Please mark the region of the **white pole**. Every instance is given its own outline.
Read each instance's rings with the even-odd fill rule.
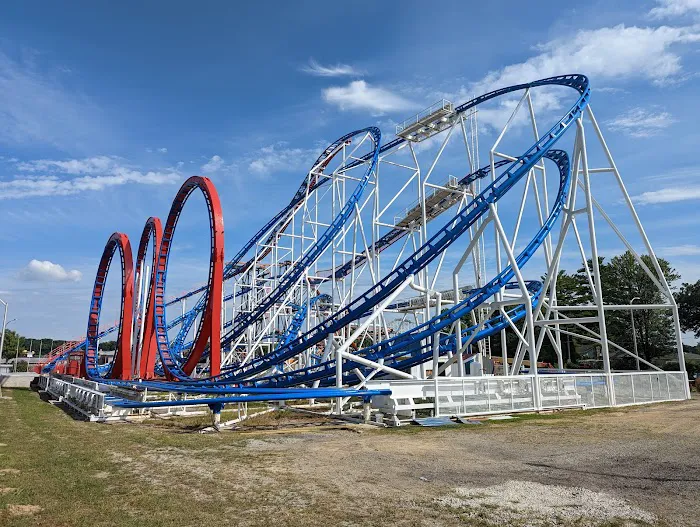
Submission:
[[[639,356],[638,352],[635,326],[634,317],[634,310],[630,309],[631,322],[631,326],[633,337],[633,344],[636,363],[636,368],[638,371],[641,369],[640,366]],[[640,297],[635,297],[630,300],[630,304],[631,306],[635,300],[640,300]]]
[[[585,199],[590,241],[590,251],[592,263],[593,281],[594,285],[593,294],[599,320],[599,331],[601,338],[601,347],[604,370],[607,386],[609,390],[611,406],[615,406],[615,394],[613,389],[605,315],[603,304],[603,296],[595,225],[590,178],[583,120],[580,116],[576,121],[580,140],[579,144],[580,152],[580,157],[583,173]],[[586,269],[588,265],[584,262]]]
[[[4,304],[4,316],[3,320],[2,333],[0,337],[0,358],[2,358],[2,353],[4,348],[5,332],[7,323],[8,303],[0,299],[0,303]]]

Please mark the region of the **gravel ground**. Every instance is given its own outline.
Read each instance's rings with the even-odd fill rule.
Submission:
[[[564,523],[579,520],[585,520],[587,525],[604,525],[613,521],[639,521],[653,524],[659,520],[654,515],[630,505],[625,501],[604,492],[596,492],[580,487],[567,487],[556,485],[545,485],[533,482],[512,480],[503,484],[482,488],[456,488],[456,496],[448,496],[437,499],[438,503],[460,510],[464,510],[473,518],[487,516],[491,522],[504,525],[523,523],[530,525],[550,525],[556,522]]]
[[[305,488],[309,500],[338,491],[337,507],[376,501],[391,506],[421,503],[424,511],[426,498],[442,512],[434,521],[407,524],[454,525],[473,517],[485,525],[700,525],[700,398],[689,401],[602,411],[567,411],[550,418],[525,418],[494,422],[484,426],[466,426],[435,429],[392,429],[380,432],[372,430],[359,434],[325,432],[318,439],[308,434],[293,443],[283,437],[260,438],[248,444],[249,449],[277,450],[280,456],[279,474]],[[506,510],[498,508],[500,498],[511,502]]]

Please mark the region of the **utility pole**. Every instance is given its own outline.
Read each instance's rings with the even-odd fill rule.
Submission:
[[[630,311],[631,319],[631,325],[633,336],[634,353],[636,362],[636,368],[639,372],[640,368],[640,364],[637,346],[637,342],[635,326],[634,317],[634,311],[631,307]],[[630,300],[630,305],[632,305],[635,300],[640,300],[640,297],[635,297]]]
[[[0,303],[4,304],[4,315],[3,319],[2,332],[0,336],[0,360],[2,357],[2,353],[4,348],[5,332],[7,324],[8,307],[8,303],[0,299]]]
[[[4,304],[4,315],[3,319],[2,332],[0,336],[0,362],[2,361],[4,345],[5,334],[5,330],[7,325],[7,321],[8,303],[0,299],[0,303]],[[0,382],[0,398],[2,398],[2,387]]]

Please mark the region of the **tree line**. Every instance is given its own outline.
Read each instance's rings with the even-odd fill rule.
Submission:
[[[605,319],[608,340],[632,352],[635,344],[639,355],[642,359],[668,369],[678,369],[672,313],[670,309],[606,310]],[[601,257],[599,263],[604,303],[621,305],[633,303],[646,304],[664,304],[667,299],[630,251],[607,260]],[[681,277],[666,259],[659,258],[658,262],[666,280],[671,285],[678,306],[681,329],[700,339],[700,280],[694,283],[682,283],[679,289],[673,286]],[[593,279],[592,274],[582,267],[570,274],[563,270],[559,271],[557,279],[557,301],[559,305],[587,306],[593,303],[591,284]],[[596,347],[585,337],[590,335],[579,327],[568,325],[561,327],[572,334],[562,334],[561,348],[568,367],[599,367],[600,358],[595,356]],[[40,350],[43,356],[66,341],[46,338],[32,339],[19,335],[16,331],[6,330],[3,358],[11,358],[30,350],[37,356]],[[614,369],[634,369],[636,360],[611,345],[610,349],[611,365]],[[555,350],[549,338],[544,338],[539,360],[557,364]],[[509,354],[513,356],[519,339],[510,328],[506,332]],[[700,360],[689,359],[685,362],[690,375],[700,371]],[[500,333],[491,338],[491,347],[493,355],[500,355]],[[106,351],[116,350],[116,341],[100,342],[100,348]],[[575,317],[595,316],[594,310],[575,311]],[[643,254],[640,259],[650,269],[654,268],[652,258]],[[686,352],[700,352],[700,346],[686,346]],[[598,324],[589,324],[590,328],[599,333]],[[588,269],[593,268],[590,259],[587,263]]]

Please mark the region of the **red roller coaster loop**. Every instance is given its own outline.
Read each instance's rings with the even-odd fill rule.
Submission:
[[[136,266],[137,280],[142,270],[142,265],[148,249],[148,242],[153,239],[153,252],[150,281],[148,287],[148,296],[146,300],[146,308],[142,323],[144,325],[141,340],[141,355],[138,367],[139,379],[151,379],[155,377],[154,371],[157,352],[155,325],[155,286],[157,258],[162,239],[162,227],[161,220],[156,217],[150,217],[144,226],[137,254]]]
[[[223,285],[224,247],[224,230],[222,210],[219,196],[211,180],[205,177],[192,176],[182,185],[172,204],[164,229],[156,266],[155,287],[155,326],[157,346],[167,378],[182,379],[191,374],[202,357],[208,342],[210,347],[210,375],[220,374],[221,348],[221,312]],[[186,360],[181,364],[171,355],[169,347],[165,309],[165,286],[168,262],[172,243],[178,219],[189,196],[196,189],[201,190],[206,202],[209,217],[211,245],[209,275],[206,304],[193,347]]]
[[[133,276],[134,270],[131,246],[127,235],[118,232],[111,235],[104,249],[97,272],[93,290],[87,329],[86,341],[87,341],[84,357],[84,369],[87,376],[94,379],[101,378],[112,378],[126,380],[131,379],[131,343],[133,316]],[[114,357],[107,371],[103,373],[98,366],[98,355],[97,350],[101,307],[107,277],[114,254],[119,250],[121,267],[121,306],[117,347]]]

